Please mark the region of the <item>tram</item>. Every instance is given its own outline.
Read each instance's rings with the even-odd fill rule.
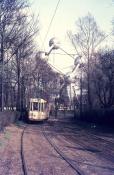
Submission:
[[[29,107],[28,116],[28,120],[31,121],[41,121],[45,120],[49,118],[49,105],[47,101],[43,99],[39,98],[30,98]]]

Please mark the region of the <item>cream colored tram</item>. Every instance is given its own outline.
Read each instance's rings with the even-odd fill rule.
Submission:
[[[29,108],[28,119],[31,121],[42,121],[49,118],[49,107],[47,101],[43,99],[39,98],[32,98],[30,99]]]

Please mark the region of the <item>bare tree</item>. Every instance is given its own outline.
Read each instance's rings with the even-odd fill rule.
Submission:
[[[17,87],[16,91],[15,92],[17,91],[17,108],[21,108],[19,106],[21,99],[20,101],[21,95],[21,84],[23,84],[22,79],[24,80],[24,78],[22,78],[22,67],[24,60],[30,57],[34,50],[33,45],[33,38],[34,36],[38,30],[36,21],[34,21],[33,17],[30,17],[27,12],[28,4],[25,0],[2,0],[0,3],[0,42],[1,68],[1,101],[2,111],[4,107],[5,88],[4,90],[5,83],[4,80],[7,77],[7,81],[10,82],[10,85],[15,84],[15,88]],[[7,69],[11,76],[7,76],[6,70],[7,67],[9,69]]]
[[[114,103],[113,104],[114,94],[114,52],[113,50],[109,50],[107,51],[103,51],[97,54],[97,61],[95,65],[94,63],[94,71],[92,72],[93,80],[94,84],[95,92],[97,95],[99,102],[100,106],[106,108],[107,108],[111,107]]]
[[[13,30],[17,24],[20,11],[21,10],[25,7],[25,3],[21,2],[23,1],[11,0],[4,0],[0,1],[0,53],[1,67],[1,78],[2,76],[1,85],[1,108],[3,111],[4,105],[4,64],[7,56],[6,56],[10,51],[10,44],[9,39],[11,36]]]
[[[59,73],[55,72],[47,62],[39,57],[40,56],[36,55],[36,62],[35,66],[36,65],[34,70],[33,71],[34,87],[36,87],[36,92],[37,92],[36,96],[38,97],[42,97],[48,100],[51,100],[52,98],[52,96],[56,96],[57,92],[58,93],[60,77]]]
[[[77,22],[76,21],[77,33],[73,34],[70,32],[69,31],[68,35],[76,51],[76,54],[81,55],[84,59],[84,63],[86,63],[86,67],[87,83],[87,90],[88,104],[88,108],[91,108],[92,106],[92,96],[90,80],[91,82],[91,76],[90,71],[91,73],[91,68],[93,56],[96,51],[98,48],[98,47],[104,39],[105,37],[104,33],[99,29],[95,21],[94,17],[90,14],[88,14],[88,15],[82,18],[79,18]]]

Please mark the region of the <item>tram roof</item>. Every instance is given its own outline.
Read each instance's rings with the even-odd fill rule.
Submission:
[[[30,102],[35,102],[46,103],[47,101],[41,98],[30,98]]]

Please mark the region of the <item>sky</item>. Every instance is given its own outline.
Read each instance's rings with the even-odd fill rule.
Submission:
[[[89,11],[93,16],[94,16],[97,23],[101,30],[104,30],[107,34],[111,32],[112,28],[112,20],[114,17],[114,4],[113,0],[60,0],[60,2],[56,13],[47,36],[46,35],[48,28],[50,22],[54,13],[55,8],[57,4],[58,0],[29,0],[31,7],[32,14],[33,12],[36,17],[39,13],[39,27],[40,29],[39,34],[36,38],[38,45],[39,49],[42,50],[48,51],[50,49],[49,46],[49,40],[54,37],[56,37],[60,43],[60,46],[66,51],[70,54],[72,53],[75,54],[74,48],[72,46],[68,38],[67,33],[69,31],[75,31],[75,23],[78,19],[80,17],[86,16]],[[71,66],[73,66],[74,60],[70,57],[68,55],[64,55],[65,53],[59,50],[55,50],[49,57],[49,63],[50,63],[59,70],[63,72],[63,73],[67,73],[71,71]],[[63,55],[56,54],[54,54],[54,52],[63,54]]]

